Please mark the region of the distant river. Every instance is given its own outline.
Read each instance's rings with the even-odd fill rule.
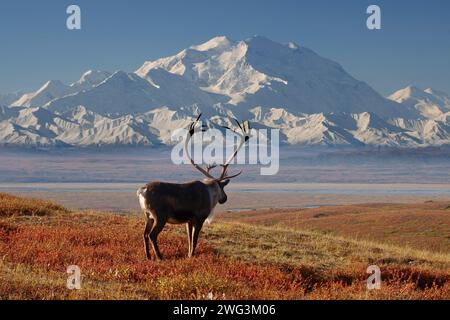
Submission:
[[[267,183],[233,183],[227,188],[230,192],[261,193],[295,193],[318,194],[368,195],[388,195],[397,194],[425,196],[430,195],[450,196],[450,184],[370,184],[348,183]],[[0,183],[0,192],[12,192],[16,193],[33,192],[113,192],[134,193],[137,188],[142,185],[135,183]]]

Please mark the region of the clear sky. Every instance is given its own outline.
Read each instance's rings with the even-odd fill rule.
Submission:
[[[291,0],[181,0],[177,1],[123,0],[42,0],[38,1],[20,0],[2,0],[0,4],[0,94],[22,89],[34,90],[50,79],[58,79],[68,83],[75,82],[86,69],[133,71],[145,61],[176,53],[185,47],[203,42],[217,35],[225,35],[237,41],[258,34],[283,43],[293,41],[339,63],[355,77],[368,83],[381,93],[386,94],[410,84],[422,87],[433,87],[450,93],[450,0],[397,0],[393,1],[359,0]],[[66,9],[69,4],[78,4],[82,11],[82,31],[68,31],[66,27]],[[371,4],[378,4],[382,10],[382,31],[369,31],[366,27],[366,7]]]

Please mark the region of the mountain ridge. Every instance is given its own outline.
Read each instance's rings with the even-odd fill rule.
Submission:
[[[147,145],[170,144],[170,134],[173,130],[185,126],[201,111],[211,126],[228,121],[227,116],[248,119],[257,127],[281,129],[283,143],[303,145],[335,145],[412,147],[450,145],[450,95],[430,88],[424,90],[413,87],[404,88],[385,98],[365,83],[348,74],[339,63],[322,57],[312,50],[293,43],[281,44],[261,36],[235,41],[221,35],[198,45],[193,45],[171,56],[145,62],[134,72],[117,71],[113,72],[88,70],[74,83],[67,85],[57,80],[49,81],[36,91],[20,95],[3,95],[0,100],[0,121],[3,131],[0,137],[0,145],[96,146],[107,145]]]

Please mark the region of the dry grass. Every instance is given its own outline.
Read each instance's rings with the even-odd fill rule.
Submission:
[[[309,230],[327,234],[337,235],[349,238],[379,242],[426,250],[446,253],[450,252],[450,214],[448,202],[428,202],[420,204],[373,204],[342,206],[334,206],[311,209],[282,209],[262,210],[242,213],[238,215],[230,213],[221,216],[226,221],[239,221],[254,225],[275,226],[297,230]]]
[[[54,214],[59,213],[68,213],[69,211],[62,206],[52,202],[48,201],[41,200],[28,198],[21,198],[11,195],[3,193],[0,193],[0,217],[21,216],[42,216]]]
[[[331,235],[326,235],[313,231],[286,230],[285,228],[275,227],[252,226],[241,223],[222,223],[217,225],[213,225],[206,230],[206,239],[217,247],[219,252],[249,262],[255,261],[273,264],[283,264],[298,267],[306,267],[324,275],[331,274],[336,270],[349,270],[356,266],[367,266],[375,264],[381,266],[407,266],[426,270],[443,271],[450,270],[450,253],[439,253],[365,240],[358,240]]]
[[[0,222],[0,299],[203,299],[211,292],[219,299],[450,299],[449,256],[443,253],[437,254],[422,250],[410,249],[331,235],[325,235],[312,231],[284,230],[279,227],[250,226],[246,224],[222,223],[206,226],[199,245],[198,256],[192,259],[185,258],[187,251],[186,238],[183,227],[171,227],[162,233],[160,240],[161,249],[166,260],[159,262],[145,260],[142,245],[142,234],[143,222],[140,217],[91,212],[79,213],[62,213],[66,211],[58,209],[58,213],[40,217],[1,215]],[[383,282],[381,290],[367,292],[365,270],[369,264],[377,264],[381,267]],[[70,265],[79,265],[82,273],[82,289],[73,291],[66,289],[66,268]]]

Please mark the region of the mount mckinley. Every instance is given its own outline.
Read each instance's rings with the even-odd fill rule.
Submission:
[[[60,146],[144,145],[170,144],[171,133],[178,128],[185,127],[201,111],[208,126],[230,125],[229,116],[251,121],[254,128],[279,128],[286,144],[414,147],[450,145],[450,95],[431,89],[422,90],[414,87],[404,88],[385,98],[363,82],[356,80],[337,63],[322,57],[309,49],[291,43],[283,45],[262,37],[257,36],[243,41],[233,41],[225,37],[216,37],[205,43],[188,48],[173,56],[145,62],[139,69],[132,73],[121,71],[114,72],[88,71],[75,83],[67,85],[59,81],[48,81],[37,92],[0,95],[0,145],[45,147]]]

